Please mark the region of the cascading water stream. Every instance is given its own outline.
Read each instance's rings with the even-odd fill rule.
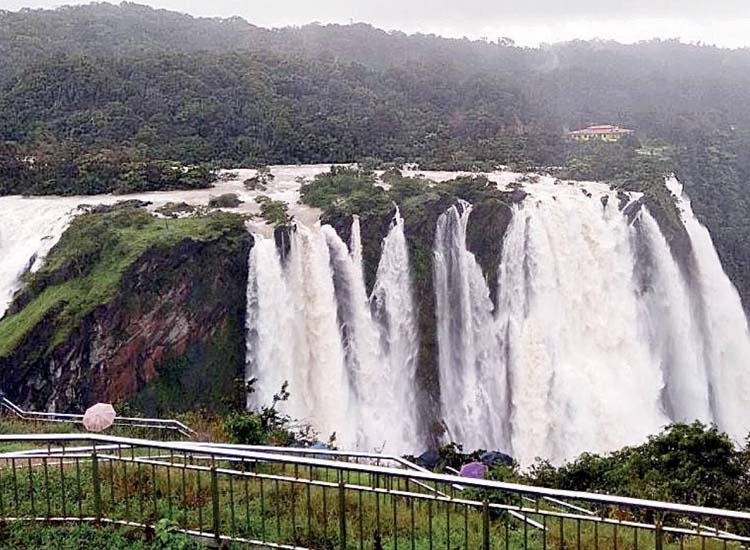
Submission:
[[[435,276],[442,413],[449,437],[471,448],[498,448],[511,453],[525,465],[539,455],[559,462],[585,451],[604,451],[639,441],[668,422],[661,399],[663,377],[660,365],[653,361],[639,325],[640,310],[634,280],[634,256],[631,247],[631,229],[622,213],[576,190],[539,185],[522,205],[517,205],[506,235],[499,269],[497,306],[493,308],[481,269],[466,247],[466,229],[471,209],[465,202],[451,208],[437,222],[435,245]],[[599,192],[615,204],[614,192]]]
[[[694,254],[696,286],[701,294],[701,302],[705,334],[705,362],[708,375],[710,401],[715,422],[737,442],[742,442],[750,430],[750,418],[747,413],[750,406],[750,333],[738,292],[725,273],[708,230],[700,223],[693,212],[690,202],[676,178],[670,178],[667,183],[677,198],[685,226],[690,238]]]
[[[349,382],[336,314],[336,303],[333,284],[330,274],[328,248],[320,232],[297,226],[291,235],[289,255],[283,264],[273,239],[256,235],[249,263],[250,269],[248,288],[248,376],[256,378],[255,392],[249,396],[253,405],[269,405],[284,383],[288,381],[289,400],[279,405],[283,411],[299,421],[312,423],[325,438],[335,432],[345,436],[354,432],[349,400]]]
[[[678,184],[672,180],[694,252],[696,281],[686,279],[692,271],[681,269],[652,215],[644,206],[633,216],[618,208],[616,193],[601,185],[561,187],[546,181],[528,187],[529,197],[514,207],[513,218],[506,232],[498,274],[498,296],[494,309],[480,267],[466,246],[466,228],[472,207],[464,202],[452,207],[438,219],[435,242],[435,280],[442,416],[447,429],[446,440],[455,440],[471,448],[496,448],[509,452],[524,465],[540,456],[559,464],[584,452],[603,452],[639,442],[671,421],[713,421],[739,441],[750,428],[744,412],[750,403],[750,337],[738,293],[724,273],[707,230],[696,219]]]
[[[27,271],[34,271],[40,267],[45,256],[59,239],[72,218],[74,208],[66,201],[37,200],[18,197],[5,197],[2,202],[2,223],[0,227],[0,299],[0,319],[12,301],[14,293],[20,288],[22,275]]]
[[[638,253],[637,264],[641,281],[639,299],[642,309],[643,318],[641,324],[646,332],[644,342],[650,342],[653,361],[658,362],[664,375],[664,403],[667,414],[673,421],[686,421],[699,420],[710,423],[713,419],[709,399],[709,385],[704,360],[704,339],[701,328],[694,315],[696,305],[691,290],[671,252],[667,242],[649,211],[643,207],[634,226],[635,247]]]
[[[267,404],[286,380],[291,395],[283,410],[292,417],[309,423],[325,437],[335,431],[338,443],[350,448],[385,449],[394,452],[411,452],[420,447],[421,437],[417,431],[414,398],[414,375],[417,352],[417,337],[403,221],[397,211],[391,230],[385,239],[371,304],[366,292],[361,261],[361,246],[358,218],[353,220],[351,252],[331,226],[309,228],[299,225],[294,229],[288,257],[282,262],[273,239],[258,236],[250,258],[250,274],[248,286],[248,377],[257,378],[256,389],[249,404],[253,406]]]
[[[338,305],[339,320],[349,376],[351,381],[350,391],[356,404],[357,432],[354,436],[355,444],[358,448],[368,448],[370,444],[379,446],[389,439],[389,421],[393,420],[391,415],[393,402],[384,395],[389,389],[389,385],[383,386],[385,377],[390,374],[386,358],[380,346],[379,328],[372,318],[361,269],[357,265],[345,244],[331,226],[324,226],[322,230],[330,251],[332,272]]]
[[[554,197],[541,191],[515,210],[513,222],[508,230],[508,241],[516,243],[504,249],[499,292],[500,313],[508,327],[512,442],[513,454],[526,465],[539,455],[557,461],[573,458],[582,451],[601,452],[638,442],[668,423],[661,401],[663,376],[658,364],[653,361],[639,331],[639,311],[634,280],[634,259],[627,220],[617,209],[603,207],[597,196],[591,199],[579,192],[557,192]]]
[[[396,418],[401,418],[401,421],[389,427],[392,433],[399,433],[396,439],[405,443],[401,450],[420,448],[423,434],[418,433],[415,396],[416,373],[419,339],[410,270],[408,248],[404,231],[404,221],[397,206],[394,217],[388,234],[383,242],[381,257],[377,268],[376,279],[370,300],[373,317],[380,327],[381,343],[384,355],[388,356],[389,375],[383,379],[386,386],[382,391],[388,391],[395,407]],[[369,391],[378,391],[375,387]]]
[[[448,438],[473,449],[495,447],[507,449],[507,386],[505,379],[501,327],[494,317],[490,293],[480,266],[466,246],[466,232],[472,205],[462,201],[439,217],[435,234],[434,265],[436,299],[437,335],[439,346],[439,365],[442,413]]]

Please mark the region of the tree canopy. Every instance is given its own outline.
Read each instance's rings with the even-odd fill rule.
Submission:
[[[488,169],[503,163],[524,170],[540,166],[566,166],[578,173],[641,173],[635,146],[605,155],[610,167],[595,164],[590,152],[566,139],[566,131],[596,123],[616,124],[633,129],[646,151],[665,156],[688,189],[698,215],[713,233],[723,263],[747,301],[750,293],[750,224],[746,214],[750,205],[750,51],[656,40],[626,46],[606,41],[577,41],[536,48],[519,48],[509,41],[460,40],[383,31],[368,25],[309,25],[299,28],[263,29],[240,19],[203,19],[126,2],[119,5],[97,4],[48,10],[0,11],[0,194],[93,193],[211,185],[210,168],[273,164],[365,161],[370,164],[417,162],[424,169]]]

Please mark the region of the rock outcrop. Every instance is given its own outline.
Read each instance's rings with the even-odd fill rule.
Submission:
[[[20,338],[17,346],[0,358],[0,385],[12,401],[39,410],[78,411],[95,402],[135,402],[142,411],[153,414],[190,409],[202,406],[210,409],[225,408],[240,396],[234,389],[236,380],[244,374],[244,331],[247,260],[252,238],[245,232],[240,219],[223,218],[221,230],[195,236],[184,235],[169,245],[161,243],[148,247],[124,270],[110,298],[94,306],[61,334],[61,325],[69,321],[68,302],[62,302],[50,309]],[[35,296],[21,295],[13,314],[23,314],[25,308],[36,307]],[[62,281],[52,276],[44,289],[52,293],[55,284],[71,282],[69,273]],[[10,314],[2,323],[13,321]]]

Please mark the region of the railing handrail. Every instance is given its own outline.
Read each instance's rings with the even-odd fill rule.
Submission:
[[[478,489],[504,491],[544,497],[562,498],[599,504],[635,508],[646,508],[658,511],[710,516],[746,521],[750,520],[750,512],[746,512],[651,500],[586,492],[545,488],[512,483],[462,477],[415,470],[406,471],[402,469],[274,453],[257,451],[235,450],[197,443],[167,442],[93,434],[9,434],[0,436],[0,442],[86,442],[122,445],[186,452],[197,452],[218,457],[293,464],[373,474],[449,484],[457,484]],[[12,457],[13,453],[2,453],[0,459]]]
[[[114,425],[136,427],[163,429],[170,429],[178,432],[187,437],[192,438],[196,436],[196,432],[180,421],[173,419],[161,419],[115,416]],[[21,408],[4,396],[0,400],[0,405],[4,407],[23,420],[35,420],[51,422],[58,422],[83,423],[84,414],[56,413],[33,411],[27,411]]]
[[[269,452],[286,455],[314,455],[362,459],[368,459],[382,461],[391,461],[402,465],[407,468],[415,470],[428,472],[429,470],[402,457],[397,455],[363,451],[344,451],[333,449],[321,449],[310,447],[278,447],[263,445],[253,445],[222,443],[212,443],[199,443],[203,446],[209,446],[234,450],[241,450],[265,452]]]

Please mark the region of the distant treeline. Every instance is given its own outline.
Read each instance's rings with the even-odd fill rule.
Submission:
[[[572,165],[575,172],[605,179],[619,175],[640,144],[646,145],[642,153],[665,157],[665,163],[685,181],[698,213],[713,234],[725,265],[746,296],[750,295],[750,216],[750,50],[729,50],[669,41],[653,41],[632,45],[578,41],[542,48],[518,48],[510,40],[470,41],[381,31],[368,25],[315,25],[277,30],[262,29],[239,19],[200,19],[130,3],[0,13],[0,193],[84,193],[206,184],[208,168],[189,173],[171,167],[210,164],[214,167],[282,163],[416,161],[424,168],[483,169],[504,163],[519,168]],[[618,124],[636,130],[637,141],[625,155],[607,152],[603,163],[566,140],[565,131],[595,123]],[[611,156],[620,164],[614,169],[608,165]]]

